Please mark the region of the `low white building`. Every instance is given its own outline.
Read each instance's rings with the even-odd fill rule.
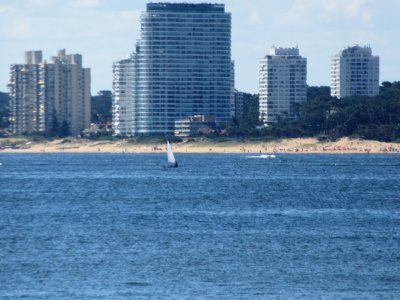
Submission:
[[[186,137],[197,134],[202,133],[210,133],[216,130],[216,124],[215,117],[211,116],[199,115],[191,116],[175,120],[175,128],[174,135],[180,137]]]

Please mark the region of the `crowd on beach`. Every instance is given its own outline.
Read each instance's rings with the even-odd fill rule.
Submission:
[[[277,142],[255,143],[238,143],[240,142],[226,144],[222,143],[176,143],[172,145],[175,152],[205,152],[228,153],[327,153],[400,153],[400,145],[396,143],[384,143],[376,141],[369,141],[344,139],[333,142],[319,142],[313,139],[298,139],[292,140],[288,139]],[[67,142],[61,140],[57,141],[37,143],[29,142],[17,145],[5,145],[0,139],[0,150],[7,152],[122,152],[126,153],[131,152],[162,152],[166,149],[164,144],[149,145],[141,144],[129,143],[125,141],[91,141],[83,140],[79,141]]]

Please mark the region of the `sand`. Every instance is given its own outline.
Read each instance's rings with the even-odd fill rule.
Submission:
[[[285,139],[268,142],[241,142],[237,141],[215,142],[211,140],[198,140],[194,142],[185,141],[172,144],[175,153],[180,153],[277,153],[400,153],[400,143],[387,143],[375,141],[343,138],[334,142],[321,142],[314,138],[296,138],[294,139]],[[45,152],[102,152],[119,153],[123,152],[132,153],[150,153],[165,152],[165,144],[132,143],[125,139],[114,141],[96,141],[84,139],[60,139],[52,141],[42,141],[36,142],[21,138],[0,138],[0,152],[26,153]],[[17,149],[8,148],[2,149],[11,142],[18,145]]]

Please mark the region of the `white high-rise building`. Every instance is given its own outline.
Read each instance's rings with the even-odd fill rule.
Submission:
[[[379,93],[379,56],[372,56],[372,51],[370,47],[361,47],[357,45],[355,46],[346,48],[332,58],[331,69],[331,96],[341,98],[355,95],[374,96]]]
[[[132,55],[130,58],[113,63],[113,102],[112,106],[113,124],[113,130],[116,135],[128,136],[133,135],[133,111],[134,89],[134,59]]]
[[[220,128],[230,120],[234,98],[233,79],[233,63],[231,59],[231,14],[226,12],[223,4],[163,3],[148,3],[146,11],[141,14],[141,34],[132,57],[133,61],[133,88],[127,82],[114,85],[114,116],[113,126],[115,131],[122,133],[122,124],[126,124],[132,119],[131,135],[153,135],[174,134],[175,120],[196,115],[214,116],[217,124]],[[131,89],[133,95],[131,109],[127,96],[123,101],[118,89]],[[124,116],[121,112],[122,106],[132,110],[130,118],[128,111]],[[115,66],[113,71],[118,73],[120,67]],[[114,74],[114,78],[121,76]],[[126,105],[121,106],[124,101]]]
[[[85,129],[89,127],[91,115],[90,100],[90,69],[82,67],[82,56],[78,54],[67,55],[64,49],[59,51],[57,56],[51,58],[51,63],[42,60],[42,51],[29,51],[25,53],[25,64],[17,64],[11,65],[9,88],[10,92],[11,122],[11,131],[16,134],[58,134],[63,130],[63,134],[78,135]]]
[[[259,101],[260,119],[265,125],[276,122],[279,117],[290,118],[295,116],[289,112],[292,104],[302,102],[306,100],[306,96],[307,86],[306,82],[307,76],[307,59],[300,56],[298,48],[280,48],[272,47],[269,54],[264,57],[260,62],[259,77]]]

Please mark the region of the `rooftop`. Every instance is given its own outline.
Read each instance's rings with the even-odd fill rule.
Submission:
[[[368,46],[362,46],[356,45],[354,46],[348,47],[342,50],[339,54],[339,55],[344,56],[368,56],[368,57],[372,55],[372,51],[370,47]]]
[[[225,12],[224,5],[225,4],[198,3],[200,4],[188,3],[169,3],[167,2],[163,3],[147,3],[147,11],[150,12],[194,12],[198,13],[221,12]]]
[[[271,47],[269,55],[282,56],[298,56],[299,54],[299,49],[296,47],[295,49],[294,47],[290,48],[275,47]]]

